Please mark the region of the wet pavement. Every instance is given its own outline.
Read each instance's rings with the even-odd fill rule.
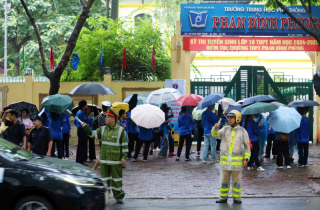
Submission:
[[[136,199],[163,199],[167,200],[196,199],[210,199],[205,202],[214,203],[212,199],[218,198],[219,194],[219,178],[220,170],[219,163],[202,164],[202,151],[200,158],[196,158],[194,153],[190,155],[192,161],[188,162],[184,161],[184,146],[180,161],[175,161],[175,157],[170,157],[163,159],[158,158],[156,151],[153,156],[148,156],[148,162],[142,162],[142,157],[140,154],[136,163],[127,159],[126,167],[123,171],[123,188],[126,194],[125,200]],[[262,165],[266,170],[265,172],[249,171],[245,170],[243,174],[243,185],[242,198],[283,198],[285,199],[307,197],[305,198],[320,197],[320,184],[320,157],[318,157],[320,152],[320,146],[310,146],[309,163],[309,167],[301,168],[297,168],[297,154],[294,155],[294,163],[291,170],[276,168],[275,159],[265,159]],[[76,155],[72,155],[69,160],[74,161]],[[71,147],[71,151],[75,154],[76,147]],[[92,167],[94,163],[90,162],[88,167]],[[196,145],[192,145],[192,150],[196,149]],[[99,147],[96,147],[98,156]],[[114,198],[109,201],[114,203]],[[219,154],[215,155],[219,160]],[[141,204],[137,202],[137,207]]]

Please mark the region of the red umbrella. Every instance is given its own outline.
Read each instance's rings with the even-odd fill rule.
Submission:
[[[181,96],[178,100],[175,101],[175,105],[176,104],[183,106],[197,106],[198,104],[204,97],[194,94],[189,94]]]

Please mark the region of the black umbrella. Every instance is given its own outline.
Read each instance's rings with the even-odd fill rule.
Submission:
[[[106,95],[115,94],[115,93],[112,89],[105,85],[97,83],[92,82],[90,83],[86,83],[78,86],[73,89],[69,94],[76,95],[82,94],[83,95]]]
[[[138,94],[134,94],[132,95],[131,95],[128,97],[122,102],[127,103],[129,104],[129,111],[130,111],[136,107],[137,106],[138,98]]]
[[[320,104],[319,103],[315,101],[307,100],[301,99],[303,100],[299,100],[291,102],[288,105],[288,107],[307,107],[320,106]]]
[[[93,104],[88,104],[88,107],[91,108],[91,112],[94,112],[94,116],[98,116],[101,112],[102,111],[101,108],[100,108]],[[79,110],[79,107],[77,106],[73,108],[72,111],[72,112],[75,116],[76,114]]]
[[[29,103],[30,102],[20,101],[20,102],[12,103],[8,106],[12,109],[12,110],[17,111],[19,115],[19,117],[22,117],[21,111],[23,110],[21,109],[28,109],[29,113],[28,114],[28,118],[32,118],[36,116],[38,114],[38,110],[35,104]]]

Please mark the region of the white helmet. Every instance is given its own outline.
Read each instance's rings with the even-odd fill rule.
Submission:
[[[103,101],[102,104],[104,106],[111,107],[111,103],[108,101]]]

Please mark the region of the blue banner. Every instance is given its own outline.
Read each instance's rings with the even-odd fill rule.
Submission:
[[[235,5],[227,4],[181,4],[181,35],[196,36],[225,36],[235,36],[233,35],[247,36],[310,36],[286,14],[283,14],[283,9],[269,9],[262,5],[245,5],[239,4]],[[302,6],[289,6],[288,9],[305,27],[313,31],[310,19],[307,13]],[[319,26],[320,6],[315,6],[311,8],[318,29],[319,31]]]

